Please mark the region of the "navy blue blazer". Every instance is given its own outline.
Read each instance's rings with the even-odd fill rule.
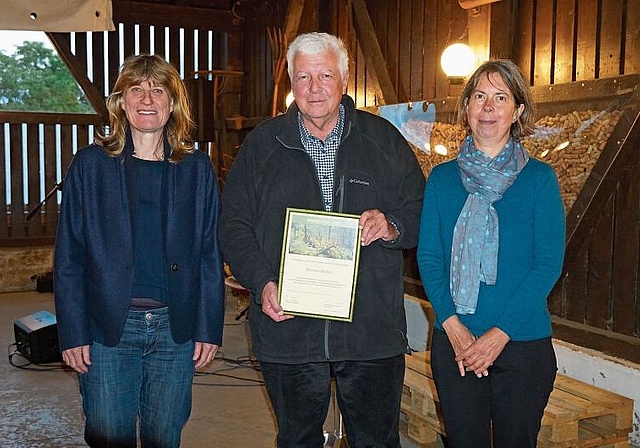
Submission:
[[[133,147],[129,139],[120,157],[108,156],[102,147],[94,144],[80,150],[75,155],[64,182],[54,257],[54,293],[60,350],[91,344],[95,341],[110,346],[118,345],[130,304],[133,279],[135,228],[137,202],[133,193],[144,179],[138,179],[132,166]],[[194,340],[221,345],[224,316],[224,287],[223,264],[217,237],[218,230],[219,198],[216,175],[207,154],[196,150],[177,164],[164,161],[162,222],[164,234],[164,265],[172,336],[176,344]]]

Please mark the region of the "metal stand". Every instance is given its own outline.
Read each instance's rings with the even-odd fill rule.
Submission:
[[[62,191],[63,181],[59,181],[61,182],[56,183],[53,188],[49,191],[42,201],[28,213],[26,217],[26,221],[31,220],[35,215],[47,201],[50,197],[58,191]]]
[[[338,407],[336,394],[335,383],[332,382],[331,400],[329,410],[329,414],[333,413],[333,429],[324,432],[325,441],[324,448],[345,448],[348,446],[344,438],[345,436],[343,429],[343,421],[342,416]]]

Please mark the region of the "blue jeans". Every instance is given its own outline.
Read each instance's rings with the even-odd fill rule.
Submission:
[[[323,362],[294,365],[261,362],[263,377],[278,424],[277,444],[279,448],[321,448],[324,444],[323,425],[329,407],[331,377],[335,378],[338,406],[343,417],[348,444],[350,448],[373,447],[400,448],[399,431],[399,412],[404,376],[404,354],[390,358],[364,361]]]
[[[121,339],[117,346],[110,347],[94,342],[89,349],[91,362],[88,373],[78,375],[84,411],[86,417],[85,440],[92,447],[136,448],[138,421],[141,447],[179,447],[182,429],[191,414],[192,392],[192,381],[195,373],[193,357],[194,343],[175,344],[171,335],[167,308],[148,311],[129,311]]]

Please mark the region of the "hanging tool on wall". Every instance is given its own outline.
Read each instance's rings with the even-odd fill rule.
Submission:
[[[279,28],[267,28],[267,32],[272,52],[272,62],[274,89],[272,98],[271,111],[272,117],[277,114],[280,97],[279,92],[280,85],[285,71],[287,46],[297,34],[303,11],[305,4],[305,0],[289,0],[287,6],[283,27]]]
[[[278,97],[280,82],[284,73],[286,62],[286,57],[287,43],[285,34],[281,28],[275,28],[267,27],[267,33],[271,47],[272,63],[272,71],[274,87],[271,108],[271,116],[275,116],[277,113]]]

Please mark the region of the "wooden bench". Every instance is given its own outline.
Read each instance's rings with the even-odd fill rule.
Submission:
[[[633,400],[628,398],[582,382],[558,373],[547,407],[544,413],[541,430],[538,437],[538,447],[577,448],[597,447],[602,448],[628,448],[628,433],[632,431]],[[401,411],[407,419],[407,436],[419,445],[425,447],[432,447],[439,434],[446,435],[439,408],[439,402],[430,367],[429,352],[415,352],[406,356],[406,366]]]

